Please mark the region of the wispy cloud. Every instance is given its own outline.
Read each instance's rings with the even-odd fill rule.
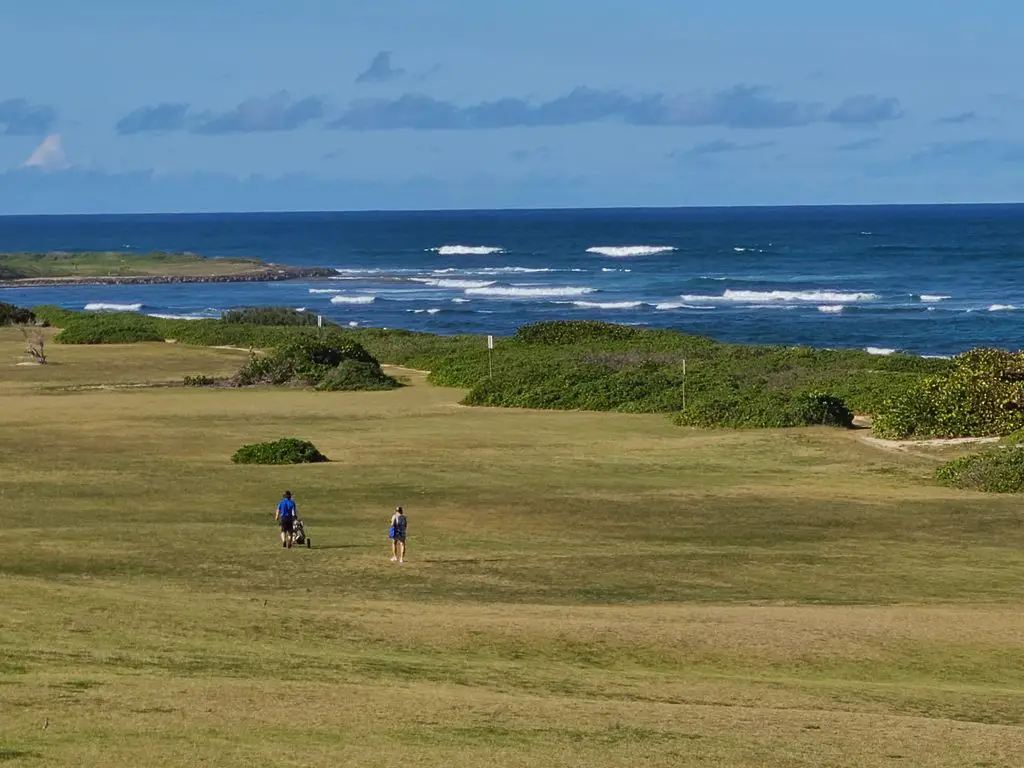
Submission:
[[[183,130],[186,126],[189,105],[184,103],[164,103],[156,105],[138,108],[121,118],[116,124],[115,129],[119,135],[132,135],[148,132],[162,132]]]
[[[867,150],[881,143],[882,139],[879,137],[872,137],[843,144],[836,147],[837,151],[844,152],[855,152]]]
[[[912,155],[911,161],[919,163],[931,163],[968,161],[972,163],[982,162],[999,163],[1024,163],[1024,141],[985,139],[934,142],[927,145]]]
[[[308,97],[295,101],[287,91],[281,91],[269,97],[247,99],[232,109],[222,113],[207,113],[200,115],[192,128],[194,132],[204,134],[218,134],[292,131],[325,116],[325,103],[317,97]]]
[[[739,85],[719,92],[678,95],[659,93],[635,95],[616,90],[581,87],[546,101],[532,102],[515,96],[465,105],[412,92],[393,98],[366,98],[354,100],[327,123],[328,127],[360,131],[411,130],[486,130],[569,126],[604,122],[653,127],[718,127],[736,129],[785,129],[825,122],[852,125],[871,125],[903,117],[898,98],[860,95],[846,99],[830,109],[816,102],[780,98],[764,87]],[[120,118],[116,127],[122,136],[151,131],[187,130],[203,134],[247,133],[266,131],[289,131],[325,119],[329,106],[319,97],[295,99],[284,90],[267,98],[249,98],[228,111],[193,113],[187,104],[167,103],[141,107]]]
[[[354,102],[330,125],[354,130],[460,130],[563,126],[606,121],[617,121],[636,126],[713,126],[756,129],[797,127],[826,120],[839,123],[870,123],[899,118],[898,99],[877,97],[853,97],[829,112],[818,103],[775,98],[766,88],[740,85],[712,94],[669,95],[658,93],[638,96],[616,91],[581,87],[546,102],[532,103],[514,96],[465,106],[419,94],[407,94],[394,99],[363,99]]]
[[[383,83],[395,80],[407,74],[406,70],[402,68],[397,68],[392,65],[392,53],[388,51],[380,51],[375,55],[366,69],[355,78],[356,84]]]
[[[753,143],[741,143],[725,140],[716,140],[698,144],[675,156],[703,156],[736,153],[754,151],[775,146],[775,142],[766,141]]]
[[[979,121],[979,115],[974,111],[966,111],[961,113],[939,118],[936,122],[943,124],[965,124]]]
[[[834,123],[849,125],[870,125],[897,120],[903,117],[903,111],[899,100],[894,97],[882,97],[875,95],[857,95],[846,99],[828,113],[827,120]]]
[[[47,134],[56,122],[57,118],[57,113],[52,107],[44,105],[34,105],[23,98],[14,98],[0,101],[0,134],[11,136],[34,136]]]

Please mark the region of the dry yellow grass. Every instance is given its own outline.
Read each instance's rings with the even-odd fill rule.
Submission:
[[[0,760],[11,765],[135,766],[539,766],[1018,766],[1024,753],[1024,546],[1019,501],[944,490],[929,483],[935,452],[901,453],[866,444],[854,433],[812,430],[748,433],[682,431],[658,416],[468,409],[456,405],[460,393],[430,387],[406,371],[411,386],[395,392],[340,394],[260,390],[237,391],[127,386],[176,383],[186,374],[227,374],[244,361],[245,353],[161,344],[95,348],[53,346],[48,367],[18,366],[20,336],[0,330],[0,469],[4,534],[0,542]],[[241,467],[228,460],[240,444],[291,435],[311,439],[333,462],[301,467]],[[281,551],[271,512],[284,487],[294,490],[315,548]],[[389,562],[385,534],[390,509],[400,502],[410,512],[410,562],[400,568]]]

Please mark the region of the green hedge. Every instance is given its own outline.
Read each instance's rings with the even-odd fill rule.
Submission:
[[[282,307],[254,307],[229,310],[222,313],[221,318],[225,323],[278,326],[318,326],[318,315],[294,309]],[[337,325],[335,324],[324,321],[324,325]]]
[[[276,441],[245,445],[237,450],[232,457],[232,461],[238,464],[287,465],[307,463],[321,463],[330,461],[311,442],[294,438],[284,438]]]
[[[892,439],[928,438],[949,438],[971,436],[1003,436],[1024,427],[1024,353],[982,348],[959,355],[947,372],[927,377],[884,401],[875,416],[873,431],[880,436]]]
[[[1024,448],[1015,446],[996,446],[981,452],[954,460],[937,469],[936,478],[942,484],[951,487],[997,493],[1018,493],[1024,491]]]

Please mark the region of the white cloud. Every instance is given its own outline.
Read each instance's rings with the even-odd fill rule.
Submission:
[[[44,139],[24,162],[22,168],[35,168],[45,171],[67,170],[70,166],[65,156],[60,135],[52,134]]]

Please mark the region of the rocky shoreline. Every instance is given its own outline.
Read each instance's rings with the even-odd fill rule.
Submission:
[[[125,276],[78,276],[39,278],[24,278],[0,281],[0,288],[39,287],[51,287],[69,285],[154,285],[165,284],[263,282],[303,279],[325,278],[338,274],[332,268],[270,267],[262,270],[244,273],[219,275],[147,275]]]

